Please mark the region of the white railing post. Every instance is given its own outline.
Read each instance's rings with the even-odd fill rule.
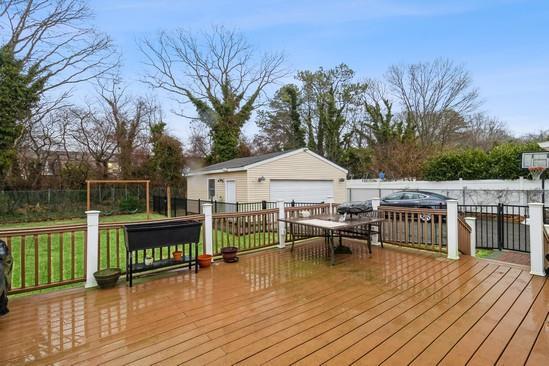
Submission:
[[[469,226],[471,228],[470,237],[470,255],[474,257],[475,255],[476,257],[476,218],[474,217],[465,217],[465,221]]]
[[[86,277],[85,288],[97,287],[97,283],[93,274],[98,270],[98,257],[99,235],[99,217],[100,211],[91,210],[93,211],[86,211],[87,219],[87,227],[86,268]]]
[[[447,215],[446,219],[447,233],[447,258],[456,260],[459,259],[458,242],[458,200],[447,200]]]
[[[531,275],[545,276],[544,263],[544,241],[543,232],[544,228],[543,217],[543,212],[544,208],[542,203],[529,203],[529,213],[530,253]]]
[[[204,215],[204,225],[203,229],[205,234],[204,239],[205,237],[205,254],[212,255],[212,263],[213,261],[213,226],[212,203],[204,203],[202,206],[202,211]]]
[[[371,201],[372,205],[372,209],[375,211],[377,211],[380,205],[380,203],[381,199],[379,197],[375,197],[374,199],[373,197]]]
[[[377,212],[379,208],[381,199],[378,197],[374,198],[372,198],[371,202],[372,206],[372,210],[375,212]],[[371,238],[372,240],[372,245],[380,245],[379,238],[378,234],[373,234]]]
[[[332,196],[328,196],[330,197],[327,197],[327,202],[329,205],[329,215],[332,215],[333,213],[334,198]]]
[[[278,248],[284,248],[285,246],[286,232],[286,226],[285,222],[279,221],[278,222],[278,233],[279,237],[278,244]],[[278,218],[280,219],[284,219],[285,217],[285,204],[283,200],[279,200],[278,202],[277,200],[277,206],[279,211],[278,214]]]

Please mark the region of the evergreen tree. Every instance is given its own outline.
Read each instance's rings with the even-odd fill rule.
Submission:
[[[300,110],[302,99],[299,89],[294,84],[288,84],[280,88],[270,102],[267,110],[259,111],[257,124],[261,131],[260,135],[256,138],[256,142],[261,145],[263,152],[288,150],[303,147],[305,146],[305,131],[302,125]]]
[[[21,134],[23,130],[23,122],[30,117],[32,107],[39,101],[39,94],[44,85],[44,80],[40,78],[36,78],[37,67],[33,67],[29,70],[25,72],[23,62],[16,60],[13,54],[7,46],[0,49],[0,186],[4,182],[7,171],[12,164],[15,157],[15,143],[17,139]]]

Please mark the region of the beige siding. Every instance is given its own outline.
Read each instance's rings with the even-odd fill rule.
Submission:
[[[215,179],[216,183],[215,188],[216,200],[221,201],[225,201],[225,180],[235,180],[236,184],[236,200],[239,202],[248,202],[246,171],[241,172],[223,173],[193,176],[188,177],[187,190],[188,198],[195,199],[208,199],[208,194],[207,190],[208,184],[208,179]],[[218,182],[221,178],[224,182]]]
[[[343,171],[320,159],[305,152],[301,152],[296,154],[288,156],[248,169],[248,197],[249,202],[265,200],[270,201],[270,194],[269,187],[271,179],[327,180],[333,180],[333,189],[335,202],[344,202],[346,197],[345,186],[345,182],[338,182],[341,178],[345,179],[346,175]],[[267,179],[262,182],[258,182],[258,178],[263,176]]]
[[[207,199],[207,177],[204,175],[199,175],[195,176],[191,176],[187,177],[187,198],[192,199]]]

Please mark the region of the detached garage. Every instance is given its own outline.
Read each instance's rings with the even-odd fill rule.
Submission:
[[[269,201],[274,202],[280,200],[302,202],[321,202],[333,197],[336,202],[343,202],[345,198],[345,182],[347,171],[343,168],[317,154],[304,148],[300,149],[257,156],[235,159],[203,168],[189,173],[187,179],[187,197],[191,199],[211,199],[227,202],[250,202]]]

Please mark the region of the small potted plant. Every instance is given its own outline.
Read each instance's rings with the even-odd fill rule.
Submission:
[[[152,265],[154,261],[153,257],[148,255],[147,255],[144,260],[145,265],[148,266]]]
[[[237,247],[225,247],[221,249],[222,257],[223,255],[223,260],[227,263],[232,263],[237,262],[239,258],[236,256],[238,249]]]
[[[120,268],[107,268],[94,273],[94,276],[99,287],[104,289],[111,288],[115,286],[121,274]]]
[[[183,254],[182,251],[177,250],[172,253],[173,257],[174,260],[178,262],[182,262],[183,258]]]
[[[198,262],[201,268],[206,268],[210,266],[211,265],[212,255],[207,254],[203,254],[198,256]]]

